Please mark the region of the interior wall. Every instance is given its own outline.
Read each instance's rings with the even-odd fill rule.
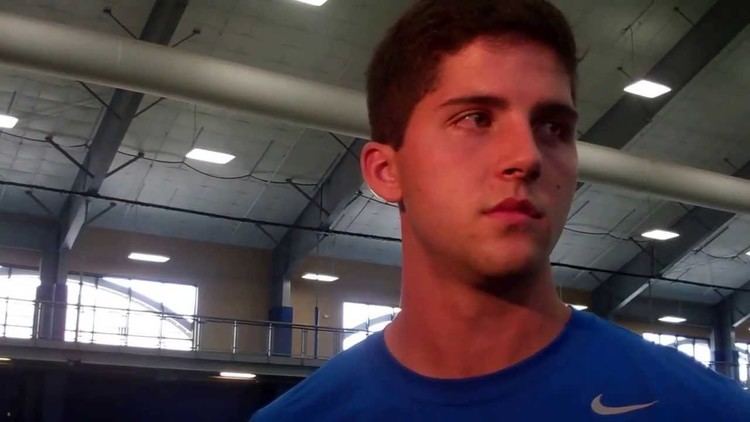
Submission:
[[[89,228],[82,234],[71,257],[71,271],[196,285],[199,289],[198,314],[215,317],[246,320],[264,320],[268,318],[269,296],[270,251],[103,229]],[[400,306],[400,268],[396,267],[318,257],[307,257],[292,275],[292,302],[294,309],[294,324],[314,325],[316,302],[320,313],[319,326],[342,328],[343,303],[347,301],[389,306]],[[637,332],[660,332],[707,338],[711,335],[705,328],[656,323],[647,324],[617,319],[618,324]],[[203,348],[225,349],[231,347],[232,325],[206,321],[202,326],[201,339]],[[239,351],[263,352],[265,348],[265,328],[240,325],[237,329]],[[38,251],[0,248],[0,264],[34,268],[38,266],[40,255]],[[132,251],[147,252],[168,255],[172,259],[166,264],[143,263],[129,260],[126,256]],[[322,355],[335,353],[341,345],[341,336],[319,332],[319,350]],[[589,292],[563,289],[559,293],[565,302],[586,305],[590,304]],[[310,282],[299,278],[305,272],[332,273],[341,278],[333,283]],[[736,330],[737,341],[750,342],[750,321]],[[293,341],[294,351],[302,350],[302,330],[295,330]],[[305,342],[306,350],[313,351],[313,340],[311,335]]]
[[[292,302],[294,309],[294,323],[299,324],[313,325],[315,321],[315,307],[317,302],[320,317],[319,326],[340,328],[343,324],[343,303],[347,301],[387,306],[400,306],[400,267],[387,266],[367,263],[316,257],[307,257],[292,275]],[[325,332],[318,332],[318,348],[319,356],[329,356],[338,351],[343,340],[339,335]],[[313,282],[300,278],[306,272],[332,274],[338,276],[340,280],[330,283]],[[296,331],[293,340],[293,351],[302,351],[302,331]],[[313,349],[312,341],[304,341],[306,348],[310,354]]]
[[[198,288],[197,314],[204,316],[246,320],[267,320],[269,305],[269,291],[270,251],[261,250],[120,231],[92,228],[85,231],[77,242],[70,259],[70,271],[194,285]],[[223,323],[204,320],[200,328],[201,349],[226,351],[231,350],[233,329],[231,322]],[[260,327],[238,326],[238,350],[263,352],[265,330]],[[165,255],[171,258],[169,262],[161,264],[132,261],[126,257],[133,251]]]
[[[707,327],[678,324],[669,324],[657,322],[651,323],[647,323],[617,319],[614,322],[630,330],[640,334],[647,332],[679,335],[688,337],[692,337],[710,339],[711,330]]]
[[[28,268],[38,268],[41,256],[39,251],[20,249],[9,248],[5,247],[0,247],[0,265],[7,266],[12,266]]]

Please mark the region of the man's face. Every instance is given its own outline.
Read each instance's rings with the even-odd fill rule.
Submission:
[[[577,160],[575,141],[575,126],[577,118],[571,93],[571,80],[552,49],[531,41],[501,38],[478,40],[443,60],[436,85],[415,107],[405,132],[402,146],[394,155],[404,212],[402,218],[405,247],[415,243],[440,266],[460,273],[487,278],[514,278],[538,272],[548,264],[549,255],[559,237],[575,191]]]

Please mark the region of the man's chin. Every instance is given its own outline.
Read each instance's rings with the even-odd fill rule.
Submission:
[[[495,285],[499,283],[508,284],[523,283],[537,276],[544,271],[547,260],[536,254],[515,254],[511,256],[493,257],[487,257],[481,262],[477,263],[476,269],[482,279],[488,280],[485,282]]]

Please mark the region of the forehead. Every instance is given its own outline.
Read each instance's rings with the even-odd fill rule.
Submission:
[[[572,77],[566,70],[554,50],[538,42],[514,37],[503,37],[499,38],[481,38],[472,42],[457,52],[443,58],[438,69],[436,81],[428,96],[463,95],[470,92],[516,97],[543,97],[547,100],[553,100],[572,104]]]

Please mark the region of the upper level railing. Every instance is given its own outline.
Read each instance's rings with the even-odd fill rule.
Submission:
[[[133,309],[125,309],[102,306],[5,298],[0,299],[0,337],[36,339],[43,307],[60,307],[66,311],[64,341],[73,343],[98,344],[166,350],[177,350],[263,357],[280,356],[295,358],[302,364],[307,360],[327,360],[342,351],[344,340],[349,336],[365,337],[369,334],[366,330],[346,329],[270,321],[244,320]],[[743,383],[750,388],[750,363],[734,364]],[[722,362],[710,362],[708,366],[714,369]]]
[[[269,321],[232,319],[199,315],[188,315],[169,312],[118,308],[103,306],[5,298],[0,299],[0,337],[37,339],[44,307],[63,308],[66,314],[64,340],[69,342],[155,349],[210,352],[259,356],[283,356],[301,359],[329,359],[341,351],[344,339],[352,335],[367,336],[367,331]]]

